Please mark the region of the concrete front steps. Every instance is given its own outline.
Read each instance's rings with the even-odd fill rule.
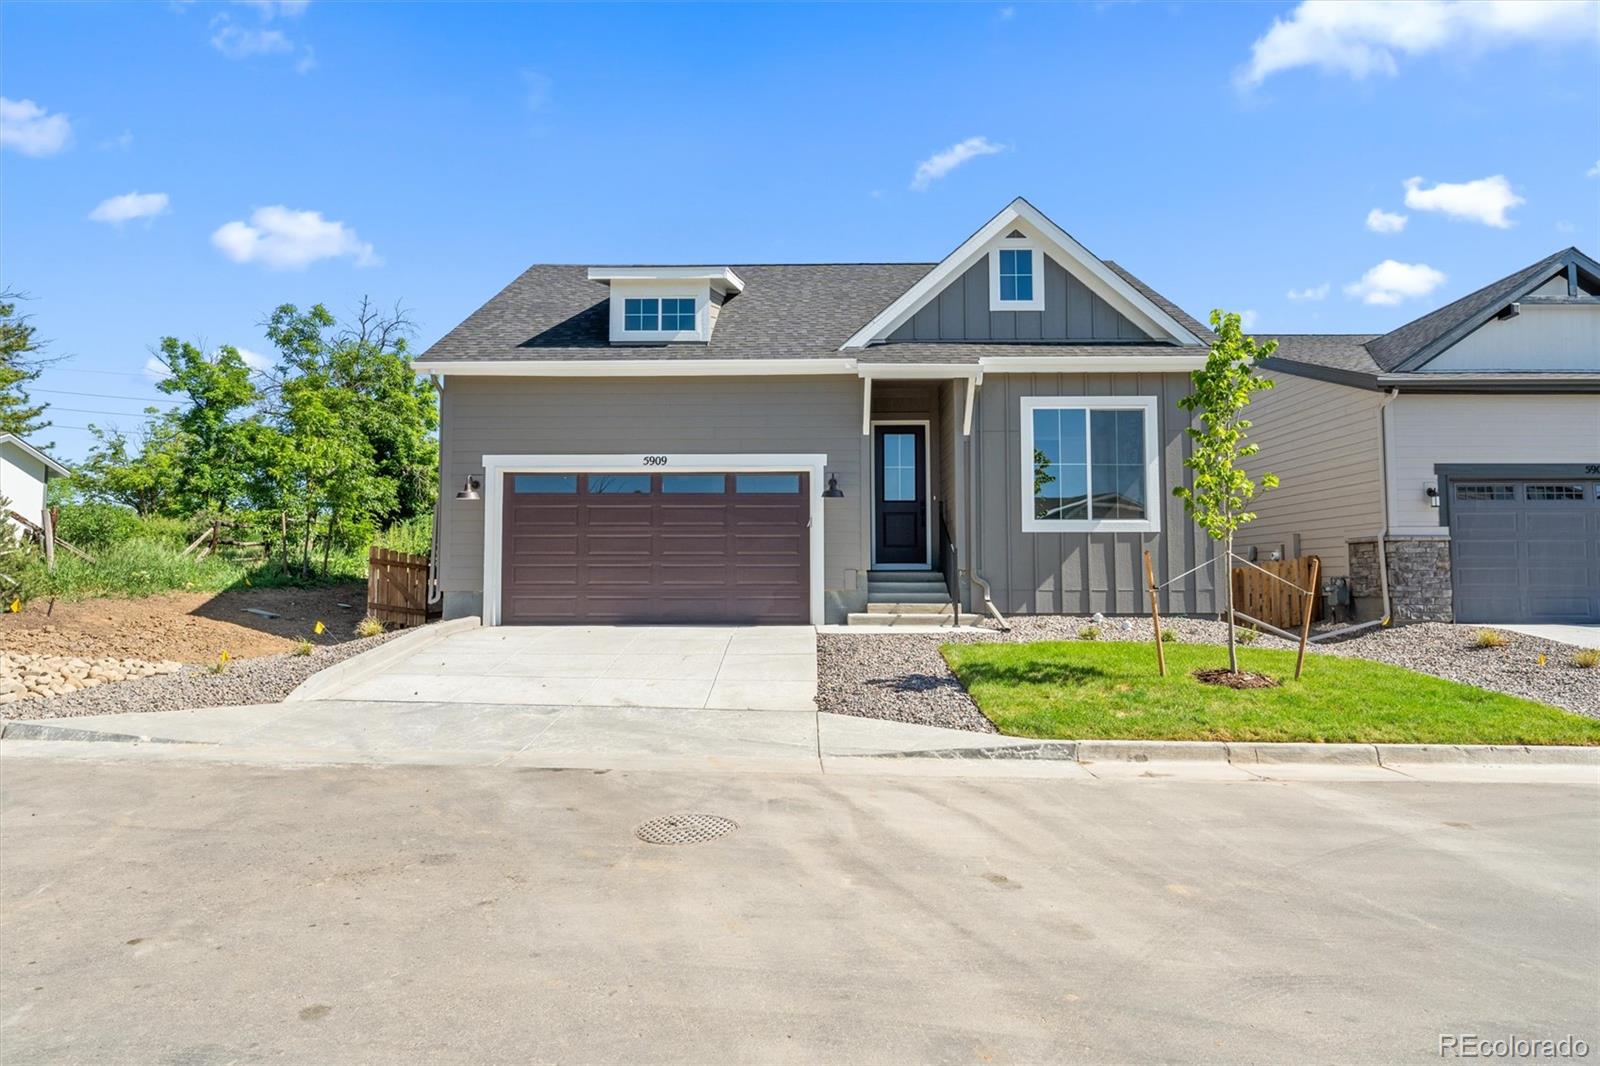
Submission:
[[[970,613],[955,613],[942,575],[928,571],[869,571],[869,591],[867,611],[850,613],[847,618],[848,625],[858,626],[890,626],[912,628],[933,628],[976,624],[980,616]]]

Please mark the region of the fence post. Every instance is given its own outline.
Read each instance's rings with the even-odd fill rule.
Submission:
[[[55,568],[55,529],[54,516],[51,509],[47,507],[43,510],[42,517],[43,521],[42,530],[47,570],[52,572]]]
[[[1297,656],[1294,677],[1297,681],[1301,676],[1306,650],[1320,567],[1320,558],[1312,556],[1310,578],[1305,596],[1299,646]]]

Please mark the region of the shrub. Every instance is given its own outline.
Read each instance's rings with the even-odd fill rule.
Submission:
[[[368,615],[356,624],[355,631],[356,635],[364,638],[380,635],[385,631],[384,623],[374,616]]]
[[[391,526],[373,538],[373,546],[425,556],[430,550],[433,531],[433,513],[417,515]]]
[[[1259,631],[1253,628],[1246,629],[1238,626],[1235,631],[1235,638],[1238,643],[1243,644],[1252,644],[1259,638]]]
[[[307,639],[301,638],[296,644],[291,654],[302,657],[311,656],[313,649],[313,644]]]
[[[1181,640],[1180,636],[1175,629],[1162,629],[1160,635],[1160,640],[1165,643],[1170,642],[1175,643]]]
[[[1473,642],[1473,647],[1481,649],[1500,648],[1508,646],[1511,642],[1510,638],[1503,633],[1492,629],[1485,628],[1477,630]]]
[[[1584,669],[1592,669],[1600,666],[1600,649],[1584,649],[1575,654],[1572,661],[1574,666]]]
[[[1079,640],[1097,640],[1101,634],[1100,626],[1092,625],[1081,628],[1077,634]]]

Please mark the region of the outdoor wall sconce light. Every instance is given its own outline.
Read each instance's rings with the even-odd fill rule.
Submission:
[[[828,483],[826,488],[822,494],[822,498],[843,498],[844,494],[838,485],[836,475],[830,474],[828,479]]]
[[[479,492],[481,483],[477,477],[469,475],[466,480],[464,488],[455,494],[456,499],[462,501],[477,501],[481,499]]]
[[[1425,488],[1425,495],[1430,506],[1436,509],[1440,507],[1440,497],[1438,489],[1432,485]]]

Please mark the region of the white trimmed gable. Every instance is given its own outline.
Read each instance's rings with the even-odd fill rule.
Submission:
[[[1600,372],[1600,303],[1538,305],[1524,302],[1515,317],[1492,318],[1417,369],[1418,373],[1449,372]]]
[[[990,301],[997,301],[999,274],[998,253],[1005,248],[1030,248],[1062,269],[1094,298],[1123,318],[1144,338],[1183,345],[1200,345],[1200,339],[1022,198],[1017,198],[843,345],[845,350],[886,342],[891,335],[940,298],[945,289],[979,264],[987,262],[991,289]],[[1037,306],[1021,307],[1017,310],[1049,313],[1049,294],[1045,292],[1046,262],[1034,262]],[[1003,305],[991,302],[990,311],[1003,309]],[[1113,335],[1125,336],[1129,331],[1121,329]]]

